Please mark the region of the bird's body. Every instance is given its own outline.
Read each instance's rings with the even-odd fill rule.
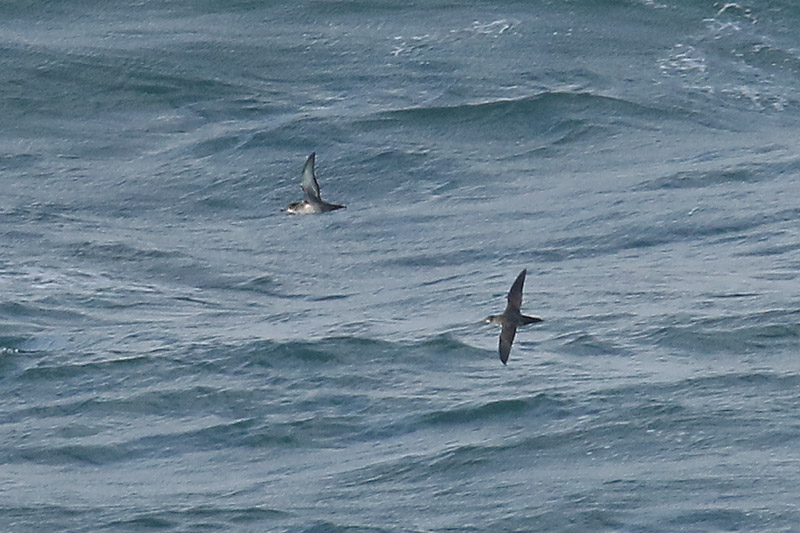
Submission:
[[[342,205],[331,204],[323,202],[315,202],[307,200],[303,200],[303,201],[290,204],[287,207],[287,212],[293,214],[317,214],[331,211],[346,207]]]
[[[516,333],[517,327],[543,321],[540,318],[523,315],[521,311],[523,288],[527,270],[523,269],[514,282],[507,296],[508,303],[503,313],[499,315],[491,315],[487,317],[486,321],[493,324],[502,326],[499,342],[499,353],[501,362],[506,365]]]
[[[300,202],[291,203],[286,209],[288,213],[295,214],[317,214],[336,210],[346,207],[343,205],[333,204],[323,201],[321,198],[319,186],[315,177],[315,152],[308,157],[303,169],[301,187],[305,194],[305,199]]]

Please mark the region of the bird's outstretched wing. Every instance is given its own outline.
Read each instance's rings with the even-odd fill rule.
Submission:
[[[523,292],[523,287],[527,271],[527,269],[523,269],[518,276],[512,285],[507,297],[508,301],[508,307],[519,312],[522,304]]]
[[[504,324],[501,331],[499,343],[499,353],[501,362],[505,365],[507,363],[517,328],[516,325]]]
[[[315,152],[308,157],[303,169],[301,186],[306,195],[306,200],[320,202],[321,200],[319,186],[315,177],[314,167],[315,165]]]

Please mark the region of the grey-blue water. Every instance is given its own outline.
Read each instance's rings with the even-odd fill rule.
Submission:
[[[800,522],[800,136],[800,6],[790,0],[731,4],[697,0],[449,1],[246,1],[36,2],[13,0],[0,3],[0,526],[3,531],[620,531],[792,531]],[[520,329],[507,367],[497,357],[498,330],[482,320],[502,310],[513,278],[528,267],[523,311],[545,321]],[[300,170],[313,150],[323,197],[348,208],[320,216],[292,216],[281,210],[301,198]]]

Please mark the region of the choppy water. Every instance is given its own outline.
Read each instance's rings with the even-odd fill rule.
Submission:
[[[708,1],[424,2],[140,2],[118,7],[102,2],[18,2],[0,4],[0,473],[0,522],[7,531],[789,531],[797,528],[800,460],[800,295],[800,161],[797,128],[800,112],[800,9],[792,2],[717,3]],[[507,368],[497,360],[497,331],[480,320],[503,308],[510,283],[527,266],[524,310],[546,321],[520,330]],[[349,207],[323,217],[291,217],[280,210],[301,198],[299,170],[314,150],[323,197]]]

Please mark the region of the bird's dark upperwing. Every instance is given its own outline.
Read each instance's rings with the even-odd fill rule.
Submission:
[[[499,353],[501,362],[505,365],[507,363],[517,328],[516,325],[504,324],[501,331],[499,343]]]
[[[523,295],[523,288],[527,270],[523,269],[514,282],[507,296],[509,307],[519,312],[521,307]]]
[[[319,202],[321,201],[319,186],[315,177],[314,167],[315,165],[315,153],[312,153],[308,158],[303,169],[301,186],[306,195],[307,200]]]

